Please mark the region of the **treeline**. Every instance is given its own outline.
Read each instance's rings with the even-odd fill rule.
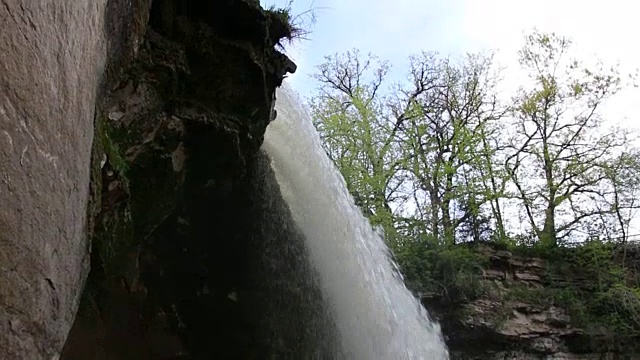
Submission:
[[[414,243],[442,245],[474,241],[491,241],[548,248],[591,239],[628,241],[630,224],[640,204],[636,200],[640,186],[640,154],[629,130],[608,126],[601,112],[606,101],[623,89],[627,78],[620,74],[617,67],[589,66],[571,56],[571,41],[561,36],[534,31],[525,37],[524,45],[518,54],[520,66],[529,73],[529,80],[510,96],[500,96],[501,74],[490,53],[471,54],[457,60],[426,52],[411,57],[406,82],[388,84],[390,64],[356,50],[327,57],[314,76],[318,83],[318,91],[310,102],[314,123],[323,141],[326,152],[339,168],[354,199],[373,224],[383,227],[391,248],[397,251]]]

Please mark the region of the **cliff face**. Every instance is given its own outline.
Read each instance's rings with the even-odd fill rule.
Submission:
[[[150,18],[143,33],[120,31],[126,40],[120,58],[113,61],[97,108],[95,140],[93,149],[91,214],[92,224],[92,267],[77,318],[62,354],[62,359],[128,358],[137,359],[280,358],[291,354],[322,353],[332,348],[325,335],[308,330],[326,328],[312,325],[326,323],[320,295],[304,259],[302,239],[292,222],[265,157],[258,152],[267,125],[274,117],[274,95],[286,72],[295,71],[295,65],[274,49],[278,41],[289,33],[281,15],[264,11],[252,1],[186,1],[155,0],[150,10],[147,3],[136,4],[133,19]],[[265,253],[279,253],[267,263]]]
[[[633,303],[625,309],[622,292],[617,292],[613,280],[620,275],[611,270],[611,264],[619,264],[621,251],[625,251],[627,274],[619,276],[630,283],[635,283],[640,273],[638,247],[630,246],[618,250],[607,247],[594,247],[593,251],[582,249],[564,249],[560,256],[552,259],[535,256],[530,254],[522,255],[489,244],[472,246],[472,250],[484,263],[475,269],[474,280],[475,295],[454,303],[448,303],[441,297],[433,295],[425,296],[424,300],[433,310],[441,321],[453,359],[640,359],[638,329],[640,323],[629,318]],[[578,261],[586,254],[596,263],[585,263]],[[602,266],[598,268],[596,262],[601,262]],[[617,298],[607,299],[609,295]]]
[[[103,29],[105,17],[104,1],[79,2],[73,1],[61,6],[30,1],[4,0],[0,2],[0,111],[0,359],[51,359],[59,352],[74,319],[80,295],[89,267],[89,248],[86,231],[86,211],[89,194],[91,150],[96,93],[106,56]]]
[[[61,357],[67,359],[128,358],[151,359],[271,356],[310,349],[322,352],[321,334],[306,332],[300,321],[325,322],[320,296],[305,265],[301,242],[273,179],[258,152],[266,126],[274,118],[274,95],[286,72],[295,71],[295,65],[273,48],[283,38],[291,35],[286,15],[262,10],[257,1],[194,1],[148,0],[110,0],[88,4],[38,4],[34,2],[5,0],[0,8],[3,29],[0,38],[0,200],[0,359],[48,359]],[[283,308],[300,316],[288,321],[256,310],[274,306],[274,292],[292,299]],[[289,249],[279,262],[260,264],[259,249],[265,250],[265,243]],[[270,207],[255,200],[270,199]],[[266,279],[277,280],[263,286]]]

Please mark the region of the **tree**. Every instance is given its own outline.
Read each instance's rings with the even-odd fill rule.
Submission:
[[[412,180],[414,200],[419,212],[418,216],[430,223],[432,238],[454,243],[460,225],[467,222],[479,225],[483,216],[482,212],[486,204],[493,199],[487,192],[484,184],[499,181],[486,179],[496,174],[488,168],[493,166],[493,150],[489,145],[495,134],[493,125],[503,117],[495,93],[496,78],[492,71],[492,57],[483,55],[469,55],[458,65],[447,59],[441,60],[431,53],[423,53],[421,57],[412,58],[411,74],[416,85],[426,65],[433,66],[433,86],[416,97],[414,109],[416,116],[411,117],[405,127],[405,157]]]
[[[628,131],[604,128],[600,111],[603,104],[621,89],[621,79],[616,68],[590,67],[570,58],[571,42],[564,37],[535,31],[526,37],[525,45],[519,53],[521,66],[530,73],[530,83],[520,88],[509,107],[502,106],[497,98],[498,75],[489,54],[472,54],[459,61],[424,52],[411,58],[407,81],[392,87],[384,86],[390,66],[370,55],[362,56],[357,50],[327,57],[315,76],[321,87],[312,101],[312,114],[328,155],[342,172],[350,192],[374,225],[381,225],[394,242],[403,241],[402,237],[449,244],[467,240],[508,239],[516,235],[505,219],[505,204],[517,204],[530,228],[523,234],[546,246],[554,246],[571,238],[602,236],[627,238],[630,221],[637,208],[640,162],[637,149],[632,147]]]
[[[372,223],[382,225],[389,234],[402,227],[404,232],[415,233],[416,227],[438,241],[444,240],[453,242],[459,225],[472,218],[479,219],[484,204],[491,199],[484,187],[474,186],[484,182],[477,179],[496,174],[490,170],[477,169],[493,162],[489,139],[496,133],[490,124],[501,117],[493,89],[495,79],[490,72],[491,56],[470,55],[460,64],[455,64],[448,59],[441,60],[433,53],[425,53],[412,57],[408,84],[397,85],[390,94],[381,88],[389,68],[385,63],[376,63],[372,55],[362,58],[356,50],[345,54],[328,56],[315,76],[320,85],[318,95],[312,99],[311,106],[315,125],[321,136],[327,153],[341,171],[352,194]],[[399,215],[407,201],[416,209],[408,218]],[[472,197],[476,204],[473,208],[461,205]],[[482,160],[475,154],[483,154]]]
[[[606,181],[612,177],[612,161],[616,154],[628,147],[629,143],[624,133],[604,129],[599,111],[603,103],[620,89],[621,81],[616,68],[606,69],[600,64],[594,71],[582,65],[579,61],[567,58],[572,43],[567,39],[553,34],[545,34],[535,31],[526,37],[525,47],[519,52],[521,65],[529,72],[533,85],[527,88],[521,88],[514,100],[513,112],[514,126],[505,167],[516,189],[517,196],[533,231],[543,245],[554,246],[561,240],[580,230],[580,226],[615,214],[614,207],[605,208],[601,206],[606,199],[611,187],[607,187]]]
[[[606,184],[603,188],[607,190],[605,194],[605,198],[602,205],[601,212],[609,215],[614,218],[612,222],[616,223],[609,228],[612,230],[607,232],[607,237],[616,239],[620,242],[625,243],[629,240],[629,229],[631,221],[637,213],[637,211],[640,207],[638,196],[640,192],[640,151],[635,148],[628,148],[610,161],[603,170],[604,172]],[[606,221],[603,216],[602,222]]]
[[[322,138],[325,150],[343,174],[348,188],[357,203],[373,224],[380,225],[389,233],[392,229],[392,210],[390,204],[394,199],[398,167],[395,144],[395,135],[399,128],[389,121],[382,99],[380,88],[390,67],[385,63],[378,62],[371,54],[363,58],[357,50],[341,55],[326,56],[326,62],[319,66],[319,71],[314,77],[319,83],[319,94],[310,101],[314,123]]]

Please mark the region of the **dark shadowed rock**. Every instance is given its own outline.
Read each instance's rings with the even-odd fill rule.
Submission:
[[[96,126],[92,165],[90,215],[92,238],[91,270],[78,314],[62,354],[62,359],[157,359],[262,358],[312,348],[317,338],[304,331],[304,322],[323,322],[317,315],[321,308],[312,283],[302,290],[305,271],[300,239],[294,242],[289,233],[276,227],[287,223],[282,198],[276,212],[262,205],[261,188],[277,189],[275,180],[265,181],[251,166],[272,115],[275,88],[295,65],[273,47],[268,25],[275,21],[253,1],[155,0],[151,9],[140,4],[132,7],[133,14],[122,13],[127,1],[109,1],[117,26],[108,28],[110,48],[105,85],[97,102]],[[269,243],[273,253],[285,252],[277,270],[299,269],[293,272],[267,271],[262,249]],[[140,32],[116,30],[129,27],[126,18],[140,19],[146,8],[149,21],[143,37]],[[306,317],[288,315],[305,307],[317,312]],[[273,232],[259,232],[266,222]],[[274,215],[282,221],[272,222]]]

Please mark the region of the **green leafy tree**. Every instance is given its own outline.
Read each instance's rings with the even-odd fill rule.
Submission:
[[[475,231],[473,238],[479,239],[480,222],[484,222],[487,204],[497,198],[487,184],[502,182],[495,177],[494,149],[489,145],[496,134],[495,125],[503,115],[495,95],[496,78],[492,71],[492,60],[491,56],[469,55],[458,65],[449,59],[440,60],[434,54],[424,53],[412,59],[411,73],[416,85],[424,73],[434,74],[431,83],[435,84],[415,98],[413,109],[415,116],[410,117],[405,127],[405,159],[412,181],[414,202],[417,206],[417,217],[424,221],[435,240],[454,243],[460,224],[469,223]],[[498,227],[503,228],[501,216],[497,216]],[[500,204],[496,203],[495,212],[500,214]],[[426,66],[431,66],[432,70],[425,73]]]
[[[630,145],[624,132],[607,130],[602,125],[602,118],[599,111],[605,101],[621,89],[621,78],[615,68],[607,69],[600,65],[593,69],[589,69],[576,60],[567,57],[572,43],[566,38],[552,34],[546,34],[535,31],[526,37],[526,44],[519,53],[521,66],[529,72],[533,85],[521,88],[514,100],[513,116],[514,126],[505,167],[516,190],[517,196],[533,231],[541,244],[551,246],[581,230],[586,223],[598,223],[597,218],[604,219],[616,214],[613,207],[604,208],[611,186],[607,186],[607,179],[612,177],[612,158]],[[600,222],[599,226],[606,226],[607,222]]]
[[[346,181],[347,186],[357,203],[374,224],[381,225],[388,234],[393,231],[393,211],[390,205],[396,195],[396,189],[399,185],[396,175],[399,169],[396,136],[400,126],[389,120],[381,94],[381,88],[388,70],[388,64],[376,61],[372,55],[363,56],[355,50],[345,54],[328,56],[325,63],[321,64],[315,77],[319,84],[319,94],[311,100],[312,117],[323,141],[325,151],[338,167]]]
[[[507,109],[498,102],[496,88],[500,77],[489,54],[475,54],[456,61],[425,52],[411,58],[407,81],[393,86],[386,85],[389,66],[370,55],[364,56],[356,50],[327,57],[315,75],[320,90],[311,101],[312,115],[327,153],[343,174],[350,192],[373,224],[381,226],[396,245],[409,241],[451,244],[463,241],[526,239],[551,247],[576,236],[625,239],[637,206],[639,158],[627,131],[604,128],[600,114],[601,106],[623,86],[616,68],[607,69],[600,65],[590,68],[569,57],[572,42],[557,35],[532,32],[519,53],[521,66],[530,73],[530,83],[520,89]],[[505,205],[516,203],[525,215],[530,229],[518,234],[506,220]]]
[[[600,202],[601,206],[600,212],[607,215],[614,223],[603,232],[609,239],[616,239],[618,242],[625,243],[629,240],[629,231],[632,219],[636,216],[640,205],[638,198],[640,194],[640,151],[635,148],[628,148],[607,163],[603,170],[606,184],[603,188],[607,192],[604,192],[604,199]],[[605,222],[604,215],[601,222]]]
[[[484,167],[495,166],[491,141],[496,134],[494,123],[503,115],[498,108],[494,89],[496,77],[491,73],[491,56],[470,55],[457,65],[448,59],[440,59],[433,53],[425,53],[412,57],[408,83],[393,87],[391,92],[382,88],[389,67],[370,56],[363,57],[356,50],[344,54],[328,56],[315,76],[320,85],[318,95],[311,100],[313,119],[323,141],[325,150],[341,171],[355,200],[374,224],[382,225],[388,234],[396,234],[397,230],[404,234],[429,234],[429,238],[439,241],[455,242],[456,230],[462,223],[481,219],[486,220],[487,202],[497,200],[496,196],[490,195],[486,184],[500,182],[486,179],[498,172]],[[414,212],[404,211],[413,206]],[[467,206],[471,198],[474,206]]]

